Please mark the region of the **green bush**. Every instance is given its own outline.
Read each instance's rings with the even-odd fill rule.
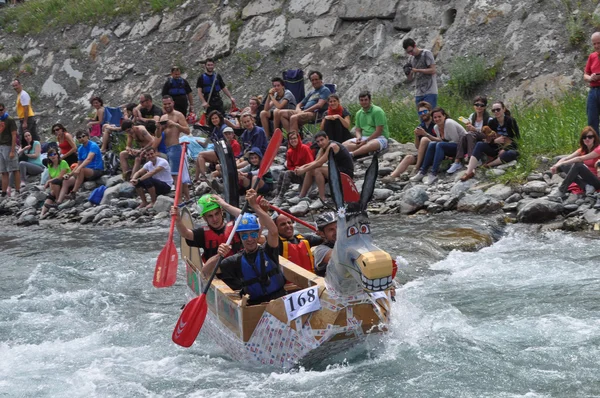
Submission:
[[[451,91],[458,95],[466,97],[470,96],[484,83],[495,78],[499,65],[496,64],[491,67],[486,66],[486,58],[478,56],[469,56],[465,57],[454,57],[448,68],[448,72],[451,77],[447,85]]]

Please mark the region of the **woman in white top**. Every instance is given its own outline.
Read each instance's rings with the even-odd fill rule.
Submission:
[[[451,174],[462,168],[462,160],[471,156],[477,142],[482,141],[487,137],[481,132],[483,127],[488,125],[492,119],[487,111],[487,97],[483,96],[476,96],[473,103],[475,112],[472,113],[466,121],[462,117],[461,121],[465,122],[465,126],[467,133],[462,139],[458,147],[455,161],[450,167],[446,173]]]
[[[437,136],[428,145],[424,160],[418,174],[411,178],[411,181],[416,182],[421,181],[431,166],[430,174],[425,183],[429,185],[437,181],[437,175],[441,163],[445,156],[456,157],[458,145],[466,133],[465,129],[457,122],[449,118],[448,114],[441,108],[438,107],[432,110],[432,117],[435,124],[434,129]]]

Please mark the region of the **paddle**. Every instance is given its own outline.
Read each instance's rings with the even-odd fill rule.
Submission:
[[[202,327],[207,314],[206,294],[210,288],[212,282],[221,263],[224,257],[220,256],[200,296],[196,297],[187,304],[183,310],[176,325],[172,335],[173,342],[184,347],[191,347]],[[282,138],[282,133],[280,129],[276,129],[270,141],[260,166],[255,184],[252,188],[256,189],[260,180],[270,167],[278,151]],[[226,244],[230,245],[232,241],[243,215],[248,209],[250,203],[246,202],[240,214],[237,218]]]
[[[176,281],[177,276],[178,256],[176,247],[173,238],[176,219],[176,215],[172,216],[172,217],[168,239],[164,247],[160,253],[157,259],[153,281],[153,285],[158,288],[167,287],[172,286]],[[181,155],[177,180],[176,190],[174,203],[178,205],[180,197],[183,166],[185,161],[186,147],[187,143],[184,141]]]
[[[269,203],[268,205],[270,209],[274,210],[278,213],[286,216],[292,220],[316,232],[318,230],[315,226],[308,223],[302,220],[283,210]],[[261,197],[257,198],[260,202]]]

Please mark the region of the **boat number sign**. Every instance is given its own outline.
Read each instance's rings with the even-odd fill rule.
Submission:
[[[321,308],[320,300],[318,294],[318,286],[314,286],[288,295],[284,297],[284,301],[287,315],[288,322],[289,322],[305,314],[315,311],[320,310]]]

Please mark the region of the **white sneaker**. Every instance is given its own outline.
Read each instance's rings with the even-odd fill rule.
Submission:
[[[585,189],[585,191],[587,195],[591,195],[595,193],[596,191],[595,187],[589,184],[586,184]]]
[[[414,182],[418,182],[422,181],[425,176],[423,173],[419,172],[417,174],[410,178],[410,181]]]
[[[454,162],[447,171],[447,174],[452,174],[459,170],[464,166],[459,162],[458,163]]]
[[[481,167],[483,164],[482,160],[478,160],[478,162],[477,167]]]
[[[431,185],[437,181],[438,179],[437,175],[430,174],[427,178],[424,184]]]
[[[324,202],[319,198],[318,198],[309,206],[309,210],[318,210],[324,207]]]

